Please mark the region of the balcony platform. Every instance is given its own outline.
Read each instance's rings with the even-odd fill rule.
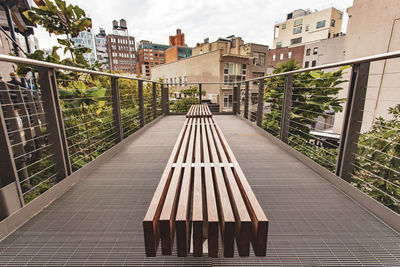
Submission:
[[[145,257],[142,222],[146,211],[186,116],[166,116],[150,127],[111,159],[6,238],[0,242],[0,265],[55,266],[174,266],[183,265],[230,266],[234,265],[263,266],[322,266],[400,266],[400,235],[359,205],[329,182],[241,119],[232,115],[216,115],[216,119],[265,212],[270,220],[270,224],[266,257],[255,257],[251,250],[251,257],[243,258],[235,257],[230,259],[221,257],[214,259],[205,256],[201,258],[186,257],[178,258],[175,251],[172,256],[162,256],[160,247],[156,258]]]

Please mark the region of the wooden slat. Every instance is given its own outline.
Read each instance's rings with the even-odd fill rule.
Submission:
[[[215,192],[217,193],[217,197],[218,209],[220,213],[220,226],[224,249],[224,257],[233,257],[234,251],[235,222],[235,217],[233,213],[228,192],[226,187],[222,170],[220,166],[218,156],[214,139],[213,140],[210,125],[208,119],[206,119],[206,129],[212,161],[214,163],[215,187]]]
[[[177,250],[178,256],[183,257],[187,256],[189,241],[189,226],[190,204],[191,190],[193,153],[194,153],[196,133],[197,123],[198,118],[193,118],[194,122],[191,130],[186,157],[184,160],[185,165],[182,179],[181,184],[179,199],[176,212],[176,219],[175,217],[177,240]]]
[[[252,228],[252,243],[254,252],[256,256],[265,256],[266,254],[267,237],[268,229],[269,222],[267,217],[264,212],[248,182],[236,159],[223,134],[221,130],[216,123],[215,126],[221,139],[223,144],[225,144],[224,148],[227,153],[230,157],[232,161],[234,168],[235,172],[234,172],[237,183],[241,191],[253,223]]]
[[[206,196],[207,224],[208,250],[208,257],[218,257],[218,226],[219,222],[217,206],[212,173],[210,161],[210,151],[208,145],[205,123],[205,118],[202,118],[201,130],[202,132],[202,143],[204,163],[204,180]]]
[[[214,121],[211,126],[212,133],[224,167],[225,180],[231,202],[232,207],[235,215],[236,225],[236,237],[239,254],[239,256],[249,256],[249,251],[251,232],[251,224],[252,222],[245,203],[243,199],[239,188],[237,184],[231,168],[230,163],[222,145],[218,135],[215,126]]]
[[[193,208],[192,212],[193,230],[193,256],[198,257],[203,256],[203,227],[204,223],[203,218],[203,192],[202,169],[201,167],[202,149],[201,139],[202,137],[201,129],[202,119],[197,119],[196,139],[195,144],[195,165],[194,169],[193,196]]]
[[[159,224],[159,219],[161,211],[170,182],[172,175],[172,165],[176,159],[177,155],[178,155],[183,142],[183,137],[187,132],[187,128],[189,124],[189,119],[186,119],[185,123],[180,132],[177,140],[171,153],[171,155],[165,168],[155,192],[151,201],[148,209],[143,221],[143,225],[146,255],[149,257],[151,256],[155,256],[157,250],[160,237]]]
[[[162,255],[172,255],[173,242],[175,229],[175,219],[177,203],[181,181],[182,171],[182,164],[186,153],[190,135],[194,120],[192,118],[189,123],[189,127],[185,134],[182,147],[181,147],[170,183],[163,207],[160,216],[159,223],[160,225],[161,241]]]

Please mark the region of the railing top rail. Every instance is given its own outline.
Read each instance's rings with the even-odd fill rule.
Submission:
[[[66,70],[75,72],[79,72],[91,74],[96,75],[100,75],[118,78],[135,80],[139,81],[148,82],[153,82],[161,84],[163,84],[162,82],[154,81],[147,79],[138,78],[130,76],[124,75],[114,74],[100,71],[90,70],[82,68],[75,67],[58,64],[26,58],[19,57],[6,55],[0,55],[0,61],[5,61],[5,62],[25,64],[37,66],[39,67],[50,68]]]

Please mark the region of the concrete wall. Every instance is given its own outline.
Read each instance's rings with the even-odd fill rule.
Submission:
[[[343,19],[343,13],[335,8],[328,8],[302,17],[298,17],[283,22],[279,24],[275,25],[275,29],[279,27],[279,34],[275,34],[277,32],[274,32],[274,38],[273,46],[275,49],[278,42],[282,42],[282,47],[286,47],[291,45],[291,39],[302,37],[302,44],[316,41],[328,38],[330,33],[331,35],[336,34],[341,32],[341,28]],[[302,25],[302,29],[301,33],[293,34],[294,22],[299,19],[303,19]],[[325,27],[317,29],[316,26],[318,21],[322,20],[326,20]],[[335,25],[333,28],[331,25],[331,19],[335,19]],[[283,24],[286,24],[286,29],[283,29]],[[307,32],[306,29],[307,25],[309,25],[309,29]],[[339,18],[340,14],[342,14],[340,20]]]
[[[345,43],[345,59],[351,59],[394,51],[400,50],[400,1],[396,0],[374,1],[376,0],[354,0],[353,6],[348,9],[349,17],[349,21]],[[388,114],[387,109],[400,103],[400,86],[398,82],[400,79],[400,59],[389,59],[391,60],[375,62],[371,64],[370,74],[366,99],[362,131],[368,131],[375,121],[375,118],[381,116],[388,119],[391,118]],[[343,119],[343,114],[339,114],[335,120],[335,131],[340,130]],[[341,96],[347,97],[347,89]]]
[[[205,82],[209,82],[222,81],[222,68],[221,59],[222,51],[216,50],[199,55],[173,62],[157,66],[152,68],[152,79],[164,78],[169,84],[171,77],[173,83],[176,79],[178,82],[180,76],[183,82],[185,76],[188,82],[200,81]],[[220,93],[221,85],[215,84],[206,84],[201,88],[207,92],[207,94],[203,99],[209,99],[218,104],[218,94]],[[173,91],[178,91],[185,88],[187,88],[191,85],[184,86],[186,85],[178,86],[180,85],[171,87]]]

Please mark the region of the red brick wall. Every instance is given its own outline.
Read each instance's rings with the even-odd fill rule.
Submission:
[[[302,46],[291,47],[287,47],[274,49],[270,49],[268,52],[268,56],[267,65],[269,68],[275,68],[278,64],[282,62],[286,62],[290,60],[295,60],[298,64],[301,67],[303,63],[304,51],[305,45],[300,45]],[[292,55],[290,59],[288,57],[289,52],[292,52]],[[283,58],[281,61],[280,57],[282,53],[283,54]],[[272,59],[275,54],[275,60]]]

